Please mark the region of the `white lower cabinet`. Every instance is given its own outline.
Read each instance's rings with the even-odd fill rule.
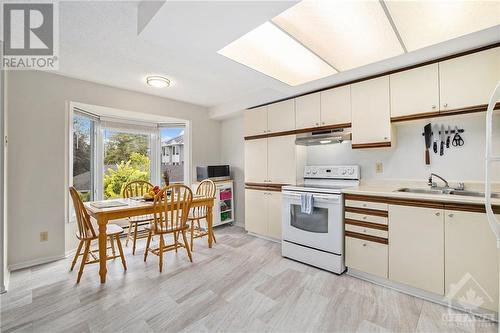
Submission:
[[[384,244],[373,242],[351,237],[346,237],[345,251],[346,253],[346,266],[350,268],[372,274],[380,277],[387,278],[388,276],[388,249],[386,244]]]
[[[481,307],[494,311],[498,310],[498,288],[499,284],[498,273],[498,253],[495,236],[491,231],[485,214],[469,212],[446,210],[445,215],[445,292],[446,296],[460,302]]]
[[[281,192],[245,189],[245,229],[249,232],[276,239],[281,239],[281,231],[282,215],[281,211],[282,207],[282,196]]]
[[[442,209],[423,208],[393,205],[389,205],[389,279],[401,283],[444,296],[444,213]]]

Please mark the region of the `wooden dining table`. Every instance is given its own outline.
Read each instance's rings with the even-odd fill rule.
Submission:
[[[118,199],[127,205],[114,207],[98,208],[91,202],[84,203],[86,209],[90,216],[96,219],[99,230],[98,240],[99,258],[99,273],[101,283],[105,283],[107,271],[106,263],[107,239],[106,232],[107,224],[109,221],[138,216],[153,214],[154,210],[153,202],[143,201],[132,199]],[[214,203],[214,198],[194,195],[192,201],[191,208],[207,206],[208,242],[209,248],[211,248],[213,243],[213,217],[212,215]]]

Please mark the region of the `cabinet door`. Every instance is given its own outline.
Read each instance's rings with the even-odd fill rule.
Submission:
[[[282,238],[282,196],[281,192],[269,192],[267,196],[268,208],[268,236],[272,238],[281,240]]]
[[[457,300],[462,298],[461,302],[474,301],[475,297],[471,299],[465,294],[471,289],[477,296],[483,299],[479,306],[497,312],[498,304],[498,251],[496,247],[496,239],[490,228],[485,214],[459,211],[445,211],[445,290],[446,296]],[[453,289],[454,284],[458,289]]]
[[[357,144],[364,144],[390,142],[391,138],[390,108],[389,87],[389,77],[385,76],[378,78],[361,82],[351,85],[352,124],[352,142],[353,146]]]
[[[424,113],[435,112],[439,112],[439,82],[438,63],[405,71],[390,75],[391,117],[399,117]]]
[[[268,229],[268,208],[267,202],[268,192],[256,190],[250,190],[246,189],[245,192],[245,229],[250,232],[262,235],[267,235]]]
[[[330,125],[351,123],[351,91],[350,85],[340,87],[321,92],[321,125]]]
[[[259,139],[257,140],[249,140],[245,141],[245,182],[259,183],[263,183],[267,182],[268,178],[267,173],[267,152],[268,148],[267,143],[267,139]]]
[[[277,184],[295,184],[297,179],[296,164],[296,153],[295,136],[283,136],[279,137],[274,137],[268,138],[268,154],[267,173],[269,182]],[[258,160],[253,162],[256,163],[262,163]]]
[[[389,279],[438,294],[444,295],[444,222],[443,211],[439,209],[421,208],[393,205],[389,205]]]
[[[291,130],[295,130],[295,103],[293,98],[289,100],[284,101],[274,104],[268,105],[268,128],[269,132],[278,132]]]
[[[493,49],[449,60],[439,63],[440,81],[440,95],[441,111],[449,110],[479,105],[488,103],[491,94],[499,79],[500,55],[500,48]]]
[[[387,245],[350,237],[346,237],[346,265],[350,268],[358,270],[382,277],[387,279],[388,269],[388,252]]]
[[[295,98],[296,114],[296,128],[298,129],[315,127],[320,126],[321,119],[320,118],[320,93],[315,93]]]
[[[245,136],[260,135],[268,132],[267,115],[267,106],[249,110],[245,110],[244,114],[244,118]]]

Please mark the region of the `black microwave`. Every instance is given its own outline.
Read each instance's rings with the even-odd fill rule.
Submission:
[[[210,166],[198,166],[196,170],[197,170],[197,181],[201,181],[208,178],[208,179],[217,180],[225,180],[230,179],[230,166],[228,165],[212,165]]]

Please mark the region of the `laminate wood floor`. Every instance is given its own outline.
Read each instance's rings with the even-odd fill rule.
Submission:
[[[196,240],[192,265],[188,260],[185,251],[169,252],[166,256],[163,273],[158,272],[158,257],[149,255],[147,263],[143,263],[144,240],[139,241],[137,255],[131,256],[131,246],[126,247],[128,271],[124,273],[119,259],[108,262],[108,278],[106,285],[100,285],[97,265],[87,265],[80,285],[76,285],[76,271],[69,272],[71,258],[11,273],[9,292],[1,296],[1,331],[6,332],[241,332],[480,332],[498,332],[495,323],[480,321],[465,324],[443,321],[447,308],[345,275],[339,276],[281,257],[279,244],[248,235],[242,228],[230,226],[216,229],[217,244],[209,250],[205,239]]]

